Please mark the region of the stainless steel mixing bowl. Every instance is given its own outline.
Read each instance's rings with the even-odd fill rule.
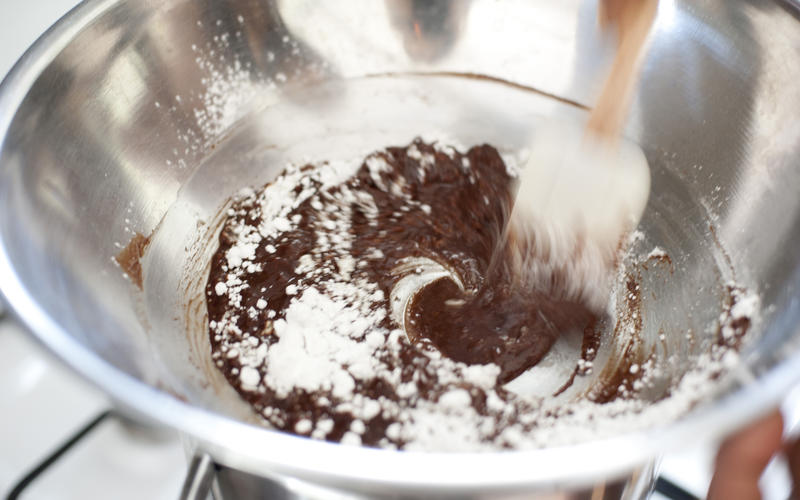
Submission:
[[[345,157],[428,133],[442,133],[463,144],[488,141],[510,152],[525,146],[538,122],[553,112],[578,113],[591,103],[595,83],[610,53],[596,31],[594,1],[470,0],[434,3],[411,0],[333,2],[242,0],[90,0],[80,5],[46,33],[15,66],[0,88],[0,288],[11,307],[43,343],[131,412],[182,431],[193,447],[225,467],[277,480],[283,489],[302,483],[367,494],[478,497],[577,490],[629,473],[675,447],[721,436],[773,406],[800,375],[800,292],[800,63],[800,22],[793,2],[738,0],[662,1],[627,134],[645,146],[653,171],[653,193],[642,227],[649,244],[664,246],[676,260],[675,274],[658,283],[660,296],[645,308],[654,328],[643,340],[652,343],[659,322],[695,332],[696,343],[669,338],[670,349],[690,360],[710,343],[721,290],[729,279],[758,290],[764,308],[735,372],[737,381],[681,418],[610,437],[537,450],[475,454],[403,453],[334,445],[276,433],[241,421],[247,410],[211,367],[202,335],[186,334],[202,326],[203,302],[190,292],[203,283],[204,235],[213,235],[214,217],[227,198],[242,186],[266,183],[289,161]],[[112,259],[135,233],[154,236],[143,261],[144,291],[134,288]],[[647,488],[647,474],[637,475],[624,494],[633,498]]]

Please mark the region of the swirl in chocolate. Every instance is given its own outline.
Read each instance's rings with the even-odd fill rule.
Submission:
[[[503,236],[512,200],[513,180],[495,147],[480,145],[463,154],[450,147],[416,140],[407,147],[392,147],[370,154],[357,169],[331,164],[289,169],[259,192],[246,192],[232,204],[213,261],[206,290],[213,357],[233,386],[275,428],[322,439],[388,447],[408,447],[416,434],[457,427],[469,443],[486,443],[492,447],[513,446],[513,437],[505,431],[530,404],[503,390],[502,385],[538,363],[565,330],[586,328],[595,318],[582,304],[550,297],[518,279]]]

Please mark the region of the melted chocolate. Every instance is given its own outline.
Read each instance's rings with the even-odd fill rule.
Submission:
[[[391,310],[390,295],[399,278],[396,268],[408,258],[424,258],[436,262],[459,278],[461,287],[452,278],[439,278],[419,291],[410,301],[405,314],[406,333],[413,343],[403,342],[396,357],[382,361],[400,367],[403,382],[415,380],[420,391],[418,397],[435,399],[443,390],[421,351],[435,348],[446,357],[469,364],[497,364],[501,369],[498,385],[511,380],[541,360],[562,332],[574,328],[584,329],[596,319],[582,304],[551,298],[516,280],[503,237],[512,201],[513,180],[496,149],[487,145],[472,147],[466,154],[416,141],[406,148],[393,147],[369,156],[384,160],[388,168],[370,169],[366,160],[352,178],[300,203],[287,217],[300,220],[291,230],[259,241],[254,260],[262,268],[245,276],[247,287],[241,294],[240,311],[235,323],[242,334],[254,336],[269,344],[275,341],[271,324],[283,317],[292,297],[286,287],[293,284],[302,289],[312,285],[296,271],[303,256],[313,253],[326,208],[318,200],[341,199],[343,193],[367,193],[375,203],[372,207],[356,201],[349,204],[349,256],[362,264],[352,269],[352,278],[376,283],[384,297],[376,306]],[[218,364],[234,387],[259,411],[268,407],[280,410],[270,420],[274,426],[291,431],[302,417],[315,421],[328,416],[336,423],[326,438],[339,441],[353,419],[330,408],[331,394],[295,390],[280,399],[272,390],[242,391],[237,374],[241,367],[236,357],[218,356]],[[210,322],[220,322],[231,305],[226,296],[215,293],[215,284],[226,281],[227,267],[226,253],[240,236],[233,230],[241,221],[256,227],[262,219],[254,204],[235,202],[219,240],[220,246],[213,258],[207,288],[207,305]],[[369,384],[361,384],[356,390],[368,397],[402,400],[391,385],[376,379]],[[379,416],[369,421],[361,440],[366,444],[376,444],[392,420]],[[465,383],[477,411],[485,414],[484,394]],[[343,254],[335,249],[319,255],[320,262],[335,266]],[[210,328],[212,350],[219,351],[221,344],[219,333]],[[382,325],[388,329],[401,328],[387,315]],[[265,299],[273,312],[257,307],[259,299]],[[323,269],[317,279],[326,279]]]

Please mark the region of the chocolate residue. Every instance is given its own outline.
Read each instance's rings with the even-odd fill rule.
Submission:
[[[588,396],[590,400],[599,403],[606,403],[619,398],[631,397],[636,391],[635,382],[641,378],[642,374],[641,366],[645,360],[642,352],[640,335],[643,327],[642,289],[639,283],[642,280],[628,273],[625,277],[625,286],[622,304],[617,307],[617,319],[613,335],[617,339],[626,339],[626,343],[620,351],[616,353],[613,369],[605,371],[600,383],[593,387]]]
[[[150,243],[150,239],[137,232],[125,248],[117,254],[114,258],[133,283],[141,290],[143,283],[141,260],[147,247]]]
[[[552,395],[555,397],[561,394],[574,384],[576,377],[588,375],[592,372],[593,363],[597,355],[600,345],[605,324],[608,318],[596,318],[584,328],[581,350],[581,357],[567,381]]]
[[[648,255],[646,260],[640,264],[644,270],[649,270],[649,266],[651,262],[652,262],[666,266],[669,270],[669,272],[672,276],[674,274],[675,270],[673,262],[671,258],[668,254],[664,253],[660,253],[653,255]]]

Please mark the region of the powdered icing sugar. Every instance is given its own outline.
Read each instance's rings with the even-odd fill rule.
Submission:
[[[331,297],[311,287],[290,304],[284,319],[277,320],[274,325],[275,334],[280,340],[269,349],[266,359],[268,367],[266,383],[275,389],[279,397],[285,397],[294,387],[310,391],[331,391],[334,398],[351,399],[356,379],[363,380],[372,376],[378,370],[377,361],[373,355],[384,339],[379,337],[378,342],[362,342],[364,334],[370,326],[380,319],[373,313],[362,311],[363,305],[369,303],[363,288],[353,284],[343,284],[338,289],[338,297]]]

